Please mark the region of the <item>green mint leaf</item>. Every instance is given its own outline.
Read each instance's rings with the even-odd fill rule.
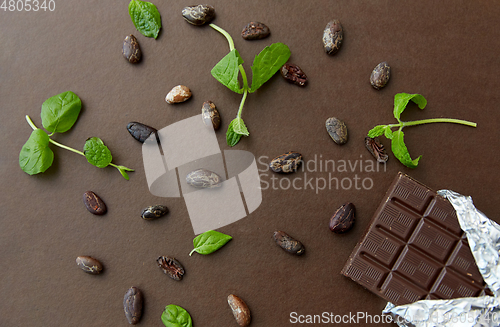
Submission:
[[[161,316],[161,320],[166,327],[192,327],[192,320],[190,315],[185,309],[181,307],[176,305],[171,304],[166,306],[164,311]]]
[[[252,84],[250,89],[250,93],[254,92],[272,77],[289,59],[291,53],[287,45],[280,43],[274,43],[262,50],[255,58],[252,67]]]
[[[383,134],[386,127],[386,125],[377,125],[368,132],[368,137],[373,138],[377,137]]]
[[[407,105],[410,100],[417,104],[420,109],[424,109],[427,103],[426,99],[421,95],[419,94],[418,94],[399,93],[395,95],[394,100],[394,116],[400,123],[400,116],[401,114],[405,109]]]
[[[393,138],[393,132],[389,126],[388,125],[385,129],[384,133],[386,138],[391,139]]]
[[[19,155],[19,163],[22,170],[30,175],[41,173],[47,170],[52,164],[54,156],[52,150],[48,147],[49,141],[49,137],[42,129],[35,129],[31,134],[29,138],[22,148]]]
[[[88,138],[83,148],[84,154],[87,159],[89,163],[100,168],[104,168],[110,164],[112,160],[112,156],[110,151],[107,146],[105,146],[103,142],[100,138],[96,137]]]
[[[47,99],[42,105],[41,114],[42,124],[47,131],[54,133],[60,133],[65,132],[73,126],[77,119],[81,109],[81,100],[76,94],[70,91],[67,91]]]
[[[135,27],[140,33],[147,37],[152,37],[157,38],[162,25],[161,22],[161,17],[156,7],[153,3],[144,1],[136,0],[131,0],[129,4],[129,14]]]
[[[242,136],[249,136],[249,133],[242,119],[238,117],[237,117],[229,124],[228,129],[226,133],[226,140],[228,145],[232,147],[236,145],[240,140]]]
[[[231,236],[215,231],[211,230],[197,236],[193,241],[194,248],[189,255],[191,256],[194,251],[200,254],[206,255],[214,252],[223,246],[233,238]]]
[[[125,172],[128,171],[134,171],[134,169],[131,169],[124,166],[115,166],[119,171],[123,177],[127,180],[129,180],[129,177],[127,173]]]
[[[406,166],[410,168],[416,168],[421,157],[421,156],[413,160],[411,158],[407,148],[404,142],[404,133],[400,130],[393,132],[393,136],[391,144],[392,151],[397,159]]]
[[[220,83],[224,85],[234,92],[241,94],[244,92],[240,87],[238,79],[239,69],[239,65],[243,64],[243,61],[237,50],[233,49],[215,65],[211,71],[212,76],[217,79]]]

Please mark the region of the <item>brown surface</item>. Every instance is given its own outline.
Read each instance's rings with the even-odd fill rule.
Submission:
[[[203,101],[214,101],[224,121],[217,134],[221,148],[225,150],[225,129],[236,113],[241,96],[228,90],[210,76],[210,70],[228,51],[226,39],[208,27],[195,27],[185,22],[179,12],[191,1],[156,1],[164,25],[157,40],[146,38],[136,31],[128,15],[127,1],[57,1],[55,12],[0,12],[0,96],[1,102],[0,125],[5,139],[0,146],[2,199],[0,239],[1,277],[1,326],[127,326],[121,300],[129,287],[136,286],[143,290],[145,310],[140,326],[161,326],[160,316],[166,304],[175,303],[190,311],[195,326],[235,326],[226,298],[231,292],[245,299],[252,312],[252,326],[290,326],[289,313],[309,314],[363,312],[379,315],[386,302],[339,273],[397,172],[401,170],[434,189],[447,188],[472,196],[477,207],[498,222],[499,103],[500,3],[496,1],[285,1],[212,1],[218,15],[214,22],[232,34],[249,76],[253,56],[272,42],[285,42],[293,52],[290,61],[300,66],[310,79],[305,89],[285,82],[279,74],[247,99],[243,116],[251,134],[235,147],[269,159],[291,150],[303,153],[304,159],[373,160],[364,146],[365,133],[376,124],[393,123],[393,97],[397,92],[422,93],[430,104],[422,111],[411,105],[401,118],[407,120],[441,117],[459,118],[478,122],[478,129],[451,124],[434,124],[405,129],[406,142],[413,157],[424,155],[417,170],[406,169],[391,155],[385,172],[332,172],[332,176],[340,178],[372,178],[375,186],[369,190],[265,190],[260,208],[243,220],[219,230],[235,238],[221,250],[209,256],[189,255],[194,237],[183,199],[160,199],[148,192],[141,156],[141,145],[125,130],[128,123],[135,120],[159,128],[200,113]],[[49,97],[70,89],[82,99],[83,107],[76,125],[68,132],[53,137],[59,142],[82,149],[86,137],[99,136],[113,152],[114,162],[137,169],[127,183],[114,168],[99,169],[88,164],[84,158],[54,146],[55,163],[45,174],[27,176],[18,166],[18,153],[32,131],[23,117],[28,113],[40,127],[40,105]],[[333,235],[328,228],[329,218],[338,207],[349,200],[358,208],[356,226],[346,235]],[[327,22],[336,17],[342,22],[346,39],[338,55],[325,55],[320,38]],[[302,258],[288,254],[274,244],[271,233],[282,229],[303,242],[308,251]],[[181,282],[172,281],[156,267],[155,259],[161,255],[176,256],[184,265],[187,273]],[[332,115],[344,121],[349,129],[349,142],[341,147],[333,143],[325,130],[325,120]],[[137,37],[144,55],[140,64],[131,66],[121,55],[123,38],[131,33]],[[245,42],[239,35],[244,25],[255,20],[265,23],[272,29],[269,39]],[[391,80],[382,91],[373,90],[368,80],[373,67],[386,60],[392,68]],[[108,213],[100,218],[89,213],[81,202],[83,192],[93,190],[108,204]],[[90,276],[76,267],[75,257],[90,254],[105,265],[102,275]],[[165,94],[177,84],[189,85],[194,97],[185,103],[173,106],[165,103]],[[140,219],[141,209],[152,204],[167,204],[170,214],[153,222]],[[291,176],[276,176],[278,181],[305,176],[301,171]],[[306,177],[329,177],[327,172],[308,172]]]
[[[369,229],[356,246],[342,271],[343,274],[395,305],[407,304],[424,299],[445,299],[485,295],[485,283],[478,269],[464,233],[461,229],[455,209],[449,202],[434,191],[405,174],[400,173],[394,180],[371,220]]]

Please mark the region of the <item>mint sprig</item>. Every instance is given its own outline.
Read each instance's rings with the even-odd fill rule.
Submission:
[[[211,72],[212,76],[231,90],[235,92],[243,95],[236,118],[229,124],[226,136],[227,144],[232,147],[238,143],[242,136],[249,136],[249,132],[241,116],[244,104],[248,93],[253,93],[272,77],[287,61],[291,54],[288,46],[282,43],[275,43],[264,48],[255,58],[252,67],[252,87],[249,86],[246,73],[243,67],[243,61],[237,50],[234,47],[234,42],[231,36],[225,30],[214,24],[210,24],[211,27],[225,36],[229,44],[230,52],[215,65]],[[240,85],[239,78],[240,73],[243,82],[243,86]]]
[[[399,93],[395,95],[394,102],[394,116],[399,124],[377,125],[368,132],[368,137],[373,138],[383,135],[387,138],[391,140],[391,149],[396,158],[407,167],[412,168],[416,168],[422,156],[412,159],[404,142],[404,134],[401,130],[405,127],[431,123],[455,123],[473,127],[477,127],[477,123],[462,120],[447,118],[438,118],[404,122],[400,120],[400,115],[405,109],[409,101],[416,103],[420,109],[424,109],[427,104],[427,100],[422,95],[418,94]],[[398,128],[395,132],[391,129],[395,127]]]
[[[59,133],[67,131],[73,126],[77,119],[81,109],[81,101],[77,95],[70,91],[61,93],[46,100],[42,106],[41,114],[42,124],[51,134],[49,135],[41,129],[37,128],[29,116],[26,115],[27,122],[32,127],[33,131],[28,140],[23,146],[20,152],[19,159],[19,163],[22,170],[31,175],[44,172],[52,165],[54,156],[52,151],[49,147],[49,143],[81,155],[86,157],[89,163],[100,168],[111,166],[117,168],[125,179],[130,180],[126,171],[135,171],[132,169],[111,163],[112,157],[110,150],[104,144],[101,139],[94,137],[87,140],[84,147],[84,152],[82,152],[57,142],[50,138],[54,133]]]

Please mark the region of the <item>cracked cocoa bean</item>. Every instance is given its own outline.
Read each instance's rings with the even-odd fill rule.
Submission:
[[[230,294],[227,299],[230,307],[232,311],[234,317],[239,326],[246,327],[250,325],[251,321],[251,314],[249,309],[245,302],[240,298],[234,294]]]
[[[144,143],[152,133],[157,133],[157,130],[154,128],[144,124],[136,122],[131,122],[127,125],[127,129],[130,134],[138,141],[142,143]]]
[[[288,81],[297,85],[301,86],[305,86],[307,82],[307,78],[306,74],[302,71],[300,67],[294,64],[287,63],[281,67],[280,71],[282,76]]]
[[[107,212],[107,208],[105,204],[102,200],[98,195],[91,191],[88,191],[83,194],[83,201],[88,211],[96,215],[103,215]]]
[[[221,118],[219,112],[216,107],[214,103],[211,101],[207,101],[203,103],[202,108],[202,117],[203,121],[206,126],[212,125],[214,129],[214,130],[218,130],[220,128],[221,124]]]
[[[138,323],[142,315],[143,303],[143,296],[141,291],[136,287],[131,287],[126,293],[124,297],[123,304],[125,315],[130,325],[134,325]]]
[[[87,273],[95,275],[100,274],[103,269],[103,265],[96,259],[92,257],[88,256],[79,256],[76,258],[76,262],[77,266]]]
[[[242,31],[241,35],[242,35],[243,39],[248,40],[253,40],[262,39],[267,37],[270,35],[270,31],[269,27],[262,23],[258,22],[250,22],[250,23],[246,25]]]
[[[384,87],[388,82],[390,78],[390,74],[391,70],[389,65],[385,62],[381,62],[374,68],[371,74],[370,78],[370,82],[373,87],[378,90]]]
[[[122,48],[122,53],[125,58],[128,61],[133,64],[139,62],[142,56],[142,53],[138,42],[134,35],[128,35],[124,40]]]
[[[384,147],[380,142],[378,138],[379,137],[374,138],[370,138],[369,136],[365,137],[365,145],[367,149],[372,155],[379,163],[383,163],[387,162],[389,156],[388,155],[385,151]]]
[[[335,143],[342,145],[348,142],[348,133],[347,128],[344,122],[335,117],[331,117],[326,120],[326,129],[328,133]]]
[[[192,95],[191,91],[187,86],[181,85],[177,85],[168,93],[165,99],[168,104],[174,104],[183,102],[188,100]]]
[[[213,188],[222,186],[222,178],[216,173],[206,169],[197,169],[187,174],[186,179],[187,184],[197,188]]]
[[[162,205],[156,205],[152,206],[148,206],[147,208],[143,209],[141,213],[141,217],[146,220],[151,220],[162,217],[162,216],[166,215],[169,211],[167,207]]]
[[[339,208],[336,211],[333,215],[330,220],[329,227],[331,231],[338,234],[347,232],[352,228],[355,220],[355,206],[349,202],[344,204]]]
[[[343,31],[343,27],[338,19],[334,19],[327,24],[323,33],[323,43],[325,52],[329,55],[335,54],[339,51],[341,46],[343,42],[344,35]]]
[[[305,248],[301,242],[295,239],[284,232],[282,231],[275,231],[273,235],[273,237],[276,243],[284,250],[290,253],[297,255],[301,255],[305,252]]]
[[[297,152],[289,152],[276,157],[272,160],[269,166],[272,171],[279,173],[291,173],[296,171],[300,165],[302,161],[302,155]]]
[[[157,260],[158,265],[163,271],[163,272],[171,278],[177,281],[181,281],[185,273],[185,270],[183,266],[174,258],[166,256],[160,256]]]
[[[193,25],[202,25],[208,23],[214,19],[215,15],[215,10],[212,6],[199,4],[200,5],[189,6],[185,7],[182,11],[182,15],[185,20],[189,23]]]

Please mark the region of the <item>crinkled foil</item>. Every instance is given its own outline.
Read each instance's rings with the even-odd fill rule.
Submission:
[[[388,303],[382,313],[391,315],[400,327],[419,327],[448,326],[458,327],[487,326],[500,326],[500,267],[499,263],[500,237],[500,225],[489,219],[474,206],[471,197],[461,195],[449,190],[439,190],[438,194],[448,199],[456,211],[461,228],[465,231],[472,253],[481,274],[494,296],[488,296],[442,300],[423,300],[413,303],[396,307],[392,303]]]

